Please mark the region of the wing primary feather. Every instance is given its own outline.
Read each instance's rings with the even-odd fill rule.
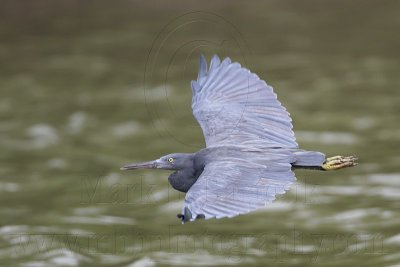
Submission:
[[[200,92],[201,88],[201,86],[199,85],[197,81],[191,81],[191,85],[193,96],[197,95],[196,94]]]
[[[199,67],[199,71],[197,81],[200,82],[200,79],[204,78],[207,74],[207,62],[204,55],[202,53],[200,56]]]
[[[231,59],[227,57],[223,59],[214,54],[208,70],[203,54],[200,58],[200,68],[197,82],[192,82],[192,89],[193,93],[192,104],[193,114],[202,128],[207,147],[235,144],[248,141],[254,146],[258,144],[270,146],[276,143],[276,147],[298,148],[292,129],[291,118],[285,107],[281,104],[273,90],[266,82],[246,68],[242,67],[239,63],[232,63]]]
[[[214,55],[211,61],[210,68],[209,72],[210,70],[210,72],[214,70],[219,66],[221,62],[219,57],[216,55]]]

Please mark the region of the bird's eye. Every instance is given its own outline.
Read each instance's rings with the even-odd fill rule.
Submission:
[[[171,157],[167,159],[169,160],[168,161],[171,163],[175,160]]]

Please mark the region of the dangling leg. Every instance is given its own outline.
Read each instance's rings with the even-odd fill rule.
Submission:
[[[335,170],[347,167],[350,167],[358,165],[358,163],[356,162],[358,159],[357,157],[353,156],[347,156],[349,157],[341,156],[333,156],[335,157],[326,158],[325,162],[321,166],[323,170]]]
[[[356,166],[358,158],[354,156],[345,157],[343,156],[337,156],[328,158],[327,159],[323,153],[314,151],[309,151],[299,150],[294,152],[294,155],[296,160],[292,163],[293,169],[300,169],[327,170],[335,170],[343,168],[348,167]]]

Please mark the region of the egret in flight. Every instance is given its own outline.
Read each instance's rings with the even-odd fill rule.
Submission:
[[[183,223],[201,218],[209,219],[214,218],[232,217],[253,211],[272,202],[278,194],[283,194],[296,179],[293,170],[299,168],[325,171],[334,170],[357,165],[357,158],[353,156],[336,156],[328,158],[321,152],[303,150],[298,147],[292,127],[290,115],[277,99],[272,87],[256,75],[229,58],[222,60],[214,54],[209,69],[204,55],[200,57],[200,66],[197,80],[191,82],[193,115],[201,126],[207,147],[195,153],[173,153],[152,161],[126,165],[120,170],[142,169],[161,169],[175,171],[167,178],[174,189],[186,193],[182,213],[177,215]]]

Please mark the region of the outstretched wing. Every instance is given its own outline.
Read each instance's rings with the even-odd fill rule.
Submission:
[[[292,159],[289,151],[271,153],[272,159],[267,162],[261,163],[253,159],[241,159],[228,157],[213,161],[206,165],[204,171],[196,182],[187,193],[185,199],[185,205],[183,209],[184,218],[180,218],[184,221],[192,221],[199,217],[207,219],[214,218],[232,217],[240,214],[244,214],[257,209],[273,201],[278,194],[283,194],[295,180],[294,174],[291,170],[291,166],[290,162]]]
[[[200,68],[197,81],[192,81],[192,89],[193,93],[192,104],[193,113],[202,128],[207,147],[215,146],[243,144],[248,145],[259,145],[273,147],[298,148],[298,144],[295,139],[289,114],[277,99],[272,87],[238,63],[231,63],[230,59],[226,58],[221,62],[216,54],[212,59],[209,70],[204,56],[200,56]]]

